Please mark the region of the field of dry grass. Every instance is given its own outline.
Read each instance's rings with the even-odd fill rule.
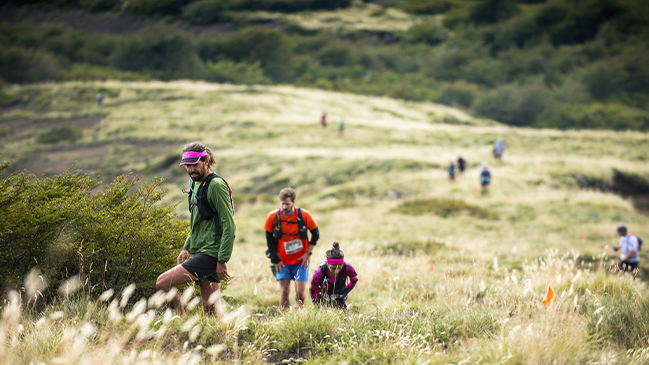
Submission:
[[[649,237],[649,220],[630,200],[610,192],[583,190],[574,182],[577,174],[610,180],[613,169],[648,177],[649,135],[635,132],[538,130],[511,128],[443,106],[290,87],[250,87],[189,82],[147,83],[91,82],[11,87],[16,103],[0,115],[0,154],[3,160],[18,156],[12,167],[52,176],[72,165],[107,179],[130,168],[142,176],[167,176],[165,204],[180,203],[176,211],[186,219],[185,170],[177,166],[180,148],[188,141],[201,140],[215,151],[218,173],[230,181],[237,210],[237,239],[230,268],[234,278],[226,292],[228,315],[223,321],[204,316],[199,306],[182,319],[166,314],[159,298],[123,309],[116,303],[63,298],[46,311],[19,313],[17,301],[5,301],[0,329],[0,363],[83,363],[111,359],[113,363],[284,362],[345,363],[530,363],[645,363],[649,358],[649,301],[647,256],[643,250],[639,280],[607,273],[615,254],[602,246],[616,244],[615,226],[623,221],[641,237]],[[285,186],[296,187],[299,205],[313,212],[323,234],[312,261],[319,262],[333,240],[339,240],[347,258],[359,272],[360,282],[350,296],[350,310],[345,313],[316,309],[309,302],[304,310],[277,314],[278,288],[269,271],[262,225],[268,211],[277,207],[276,194]],[[80,129],[83,136],[74,142],[38,143],[38,136],[64,124]],[[490,162],[494,182],[488,195],[479,194],[478,172],[481,161]],[[449,183],[445,165],[461,155],[469,162],[466,173]],[[491,144],[499,137],[508,145],[503,161],[492,161]],[[560,300],[544,309],[541,300],[550,284]],[[418,200],[423,213],[410,216],[402,205]],[[107,95],[104,107],[96,107],[93,97],[100,91]],[[323,129],[318,122],[322,112],[327,111],[329,126]],[[345,120],[345,137],[337,136],[338,121]],[[438,208],[442,198],[447,206],[442,214]]]

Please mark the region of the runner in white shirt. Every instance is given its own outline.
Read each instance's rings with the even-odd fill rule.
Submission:
[[[639,246],[638,237],[633,234],[628,233],[626,225],[618,225],[617,231],[620,237],[619,246],[614,247],[615,251],[621,250],[620,258],[616,263],[616,268],[619,272],[621,270],[634,272],[637,269],[639,261]]]

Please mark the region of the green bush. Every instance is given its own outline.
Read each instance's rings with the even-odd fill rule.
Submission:
[[[605,100],[611,96],[619,93],[622,89],[621,85],[624,81],[624,75],[622,70],[601,64],[592,68],[585,73],[581,81],[594,99],[599,100]]]
[[[447,40],[449,36],[445,28],[439,25],[432,23],[420,23],[410,27],[403,37],[403,42],[406,44],[411,44],[424,43],[433,46],[435,46]]]
[[[343,66],[349,66],[357,63],[357,59],[355,49],[351,44],[340,42],[332,42],[321,49],[317,56],[322,65],[329,65],[338,67]]]
[[[202,25],[216,22],[222,18],[223,12],[227,8],[224,0],[199,0],[191,3],[183,9],[183,16],[184,20],[189,23]]]
[[[113,67],[127,71],[140,72],[155,71],[162,78],[196,77],[202,74],[201,63],[197,56],[193,41],[187,34],[173,29],[158,27],[151,27],[125,39],[112,55],[111,63]]]
[[[41,51],[14,47],[0,48],[0,78],[10,83],[31,83],[56,80],[59,76],[59,68],[57,62],[51,54]]]
[[[232,9],[239,10],[265,10],[281,12],[294,12],[306,10],[327,9],[333,9],[349,7],[353,1],[350,0],[231,0],[230,5]]]
[[[449,0],[406,0],[402,5],[402,9],[407,12],[411,13],[424,14],[428,14],[432,15],[445,13],[450,10],[452,6],[452,2]]]
[[[649,130],[649,113],[643,110],[619,104],[606,104],[596,103],[587,105],[581,104],[582,105],[563,104],[551,111],[540,116],[537,126],[565,129],[580,129],[584,128],[595,129],[630,130],[640,130],[645,131]]]
[[[32,267],[37,266],[50,280],[50,290],[46,295],[54,293],[60,282],[73,275],[81,275],[85,293],[96,295],[109,288],[120,289],[132,283],[137,283],[137,295],[149,295],[155,292],[155,281],[158,275],[174,264],[174,258],[183,243],[187,233],[187,225],[175,218],[174,207],[155,205],[165,193],[156,189],[162,179],[155,179],[150,183],[141,184],[134,193],[130,193],[140,181],[127,175],[118,176],[104,191],[92,192],[101,183],[78,171],[69,171],[51,178],[38,179],[25,173],[14,173],[0,181],[0,244],[3,254],[0,258],[0,274],[6,289],[19,287],[22,278]],[[10,161],[0,165],[0,173],[10,166]]]
[[[81,129],[75,127],[69,126],[58,126],[53,128],[43,133],[38,135],[36,142],[45,144],[49,144],[61,142],[69,142],[73,143],[82,137],[83,133]]]
[[[138,15],[142,16],[165,15],[174,15],[178,13],[182,6],[190,2],[189,0],[132,0],[131,4],[133,12]]]
[[[89,12],[99,12],[108,11],[113,9],[119,4],[119,0],[78,0],[79,5],[85,10]]]
[[[468,84],[464,82],[458,82],[453,84],[448,85],[443,88],[437,102],[451,106],[458,106],[470,109],[474,102],[478,90],[476,86]]]
[[[513,0],[481,0],[473,6],[470,11],[469,20],[477,25],[496,23],[510,18],[519,12],[516,2]]]
[[[253,64],[249,64],[245,62],[236,63],[229,60],[224,60],[216,63],[208,62],[206,68],[207,80],[215,82],[225,82],[239,84],[246,84],[250,85],[255,84],[270,84],[271,80],[266,77],[263,70],[260,66],[259,61]]]
[[[391,210],[392,213],[412,215],[435,214],[445,218],[451,216],[466,212],[473,216],[481,218],[488,218],[493,215],[485,208],[465,202],[464,200],[444,198],[431,198],[429,199],[419,199],[403,202]]]
[[[474,108],[476,115],[483,117],[490,118],[503,123],[516,126],[528,126],[534,124],[537,120],[538,116],[545,110],[549,103],[547,90],[543,85],[535,84],[520,86],[511,84],[502,86],[477,99]]]

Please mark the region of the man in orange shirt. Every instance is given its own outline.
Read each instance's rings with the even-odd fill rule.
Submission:
[[[303,306],[306,298],[306,287],[308,282],[310,257],[319,238],[319,232],[317,224],[309,211],[295,206],[296,192],[291,188],[285,188],[279,193],[280,209],[269,212],[265,224],[267,244],[271,257],[271,261],[276,267],[276,279],[280,285],[280,309],[284,310],[290,308],[289,294],[291,281],[295,281],[296,300],[299,306]],[[307,230],[311,232],[311,240],[309,240]]]

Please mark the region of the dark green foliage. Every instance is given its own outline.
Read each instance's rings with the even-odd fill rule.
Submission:
[[[36,140],[39,143],[48,144],[62,142],[69,142],[73,143],[82,137],[83,133],[81,129],[75,127],[69,126],[57,126],[39,135]]]
[[[234,10],[266,10],[282,12],[294,12],[306,10],[327,9],[333,9],[349,7],[352,1],[350,0],[231,0],[230,7]]]
[[[59,74],[59,68],[54,58],[51,54],[42,51],[13,47],[0,48],[0,78],[10,83],[30,83],[56,80]]]
[[[474,111],[477,115],[497,120],[507,124],[518,126],[527,126],[532,125],[536,122],[538,117],[545,109],[549,103],[547,98],[548,90],[541,85],[535,84],[522,86],[512,85],[505,85],[494,90],[476,100]]]
[[[541,116],[540,120],[536,125],[542,127],[550,127],[564,129],[578,129],[582,128],[599,129],[628,130],[640,130],[644,131],[649,130],[649,113],[643,110],[619,104],[604,104],[574,105],[564,104],[549,112]]]
[[[412,215],[435,214],[444,217],[452,216],[466,212],[471,215],[481,218],[488,218],[493,215],[485,208],[467,203],[463,200],[444,198],[431,198],[429,199],[420,199],[403,202],[396,207],[392,209],[393,213]]]
[[[462,82],[458,82],[444,87],[437,101],[443,104],[451,106],[458,106],[466,108],[470,108],[473,104],[477,93],[477,87]]]
[[[14,173],[0,181],[0,244],[3,254],[0,258],[0,272],[5,288],[17,288],[29,269],[36,266],[50,279],[50,290],[46,296],[56,292],[59,282],[79,273],[84,284],[84,291],[96,295],[108,288],[120,289],[132,283],[138,286],[137,295],[152,294],[155,290],[155,281],[158,275],[174,264],[174,258],[187,233],[187,225],[174,217],[174,207],[155,206],[165,193],[155,189],[161,180],[157,179],[141,185],[133,194],[129,193],[139,181],[126,175],[120,176],[106,189],[96,193],[91,192],[100,184],[89,176],[76,171],[69,171],[53,178],[38,179],[26,173]],[[0,165],[0,173],[10,166],[8,162]]]
[[[403,37],[403,43],[410,44],[425,43],[432,46],[442,43],[447,40],[448,36],[447,30],[437,24],[429,23],[421,23],[410,27]]]
[[[78,0],[79,6],[85,10],[89,12],[99,12],[113,10],[120,2],[117,0]]]
[[[217,82],[223,82],[239,84],[270,84],[271,80],[266,77],[263,70],[260,66],[259,61],[253,64],[249,64],[245,62],[236,63],[229,60],[224,60],[216,63],[208,62],[206,68],[207,80]]]
[[[189,0],[133,0],[131,3],[132,9],[134,13],[141,16],[164,15],[173,15],[178,13],[183,5],[185,5],[191,1]]]
[[[508,19],[517,14],[519,10],[514,0],[481,0],[471,8],[469,19],[476,25],[496,23]]]
[[[183,17],[188,23],[195,24],[207,24],[215,22],[221,19],[223,15],[223,11],[226,10],[226,3],[222,0],[200,0],[190,3],[183,11]]]
[[[410,13],[425,14],[431,14],[431,15],[444,13],[450,10],[452,6],[452,2],[449,0],[406,0],[402,5],[403,10]]]
[[[190,77],[198,75],[202,72],[201,67],[196,56],[192,39],[185,33],[164,28],[152,27],[145,30],[126,39],[115,51],[112,55],[112,65],[117,68],[128,71],[157,71],[163,77]]]

